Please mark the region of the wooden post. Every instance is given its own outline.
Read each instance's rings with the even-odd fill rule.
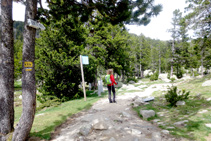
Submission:
[[[84,101],[86,101],[86,94],[85,87],[84,76],[83,67],[82,56],[80,54],[80,63],[81,67],[82,81],[83,89],[84,97]]]

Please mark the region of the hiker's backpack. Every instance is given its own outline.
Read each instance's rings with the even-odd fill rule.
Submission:
[[[105,77],[106,83],[107,85],[111,84],[110,75],[106,75]]]

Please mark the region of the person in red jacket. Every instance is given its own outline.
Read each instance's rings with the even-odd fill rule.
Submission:
[[[110,103],[114,103],[113,102],[116,103],[115,98],[115,89],[114,84],[117,85],[117,83],[115,81],[113,74],[113,69],[108,69],[107,72],[108,75],[110,75],[111,84],[108,84],[107,86],[109,94],[108,97]],[[113,94],[113,100],[112,102],[111,96],[111,90]]]

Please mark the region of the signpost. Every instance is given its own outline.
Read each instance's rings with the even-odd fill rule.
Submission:
[[[44,25],[38,22],[31,19],[28,19],[27,22],[28,26],[38,29],[45,30],[45,29]]]
[[[85,86],[84,75],[83,68],[83,64],[89,64],[88,56],[84,56],[80,55],[80,63],[81,67],[82,81],[83,89],[84,97],[84,101],[86,101],[86,95]]]

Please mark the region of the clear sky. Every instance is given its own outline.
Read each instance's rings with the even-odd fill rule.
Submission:
[[[180,9],[180,11],[184,11],[185,4],[185,0],[155,0],[155,3],[158,3],[163,5],[163,11],[156,17],[154,17],[152,18],[150,23],[146,26],[127,25],[126,27],[128,28],[130,33],[133,33],[139,35],[142,33],[143,34],[147,37],[149,37],[155,39],[165,40],[169,40],[171,39],[170,35],[171,34],[166,31],[172,27],[171,23],[173,15],[173,11],[176,9]],[[25,12],[25,8],[22,4],[14,3],[13,6],[13,19],[17,21],[24,21]]]

